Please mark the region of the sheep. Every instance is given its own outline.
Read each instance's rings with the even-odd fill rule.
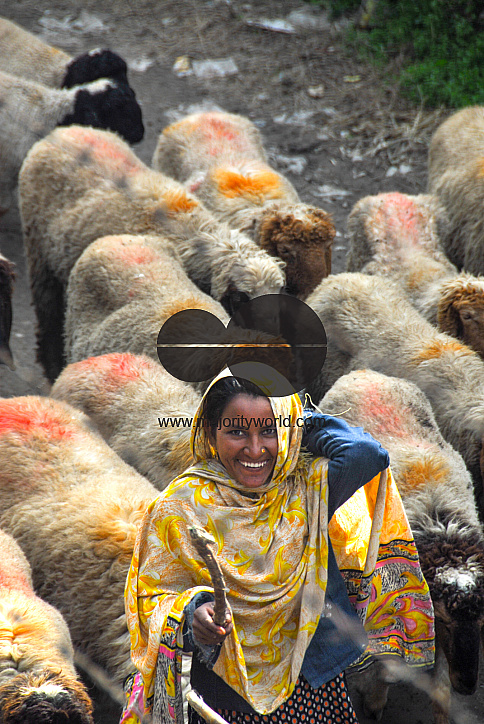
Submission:
[[[440,246],[439,236],[444,236],[448,221],[445,211],[434,196],[428,195],[411,196],[399,193],[382,193],[360,199],[353,208],[348,218],[349,249],[346,262],[346,270],[350,272],[360,271],[369,274],[377,274],[395,280],[406,293],[412,303],[429,322],[438,326],[440,330],[460,339],[484,357],[484,277],[476,277],[466,274],[459,275],[455,266],[448,260]]]
[[[140,141],[144,132],[141,116],[141,109],[136,101],[134,93],[129,87],[109,79],[102,79],[68,89],[53,89],[0,71],[0,156],[2,160],[0,171],[0,216],[11,206],[13,191],[17,184],[18,172],[27,153],[33,144],[58,126],[77,124],[111,129],[118,132],[131,142]]]
[[[436,618],[436,664],[433,683],[438,698],[434,704],[435,721],[441,724],[447,723],[452,686],[458,693],[470,695],[476,690],[478,675],[480,639],[484,620],[484,536],[478,518],[471,478],[460,455],[442,438],[429,403],[422,391],[411,382],[369,370],[357,370],[338,379],[318,405],[327,414],[341,414],[349,424],[364,427],[389,451],[394,479],[400,491],[418,551],[422,570],[429,586]],[[364,691],[366,714],[380,716],[389,688],[375,674],[373,665],[366,675],[360,676],[359,687]]]
[[[222,305],[204,293],[186,276],[173,248],[163,250],[160,237],[121,235],[103,237],[90,244],[75,264],[68,282],[65,333],[65,354],[67,363],[77,362],[91,356],[115,352],[129,352],[148,355],[158,361],[157,346],[158,334],[165,321],[178,312],[188,308],[210,313],[220,321],[218,334],[224,334],[229,318]],[[198,331],[202,343],[206,341],[207,326],[204,319]],[[196,330],[189,330],[188,335],[190,343],[197,343]],[[181,323],[178,333],[185,328]]]
[[[21,169],[19,180],[21,218],[34,304],[38,321],[38,357],[50,378],[57,371],[62,352],[62,335],[65,290],[70,272],[80,254],[91,242],[104,235],[129,233],[162,235],[165,247],[167,236],[176,248],[186,273],[201,288],[232,311],[239,302],[256,296],[278,292],[284,285],[283,263],[268,255],[245,236],[216,221],[206,209],[177,182],[146,167],[120,138],[110,132],[73,126],[57,129],[31,149]]]
[[[115,353],[89,358],[69,365],[63,370],[50,391],[50,396],[80,409],[90,417],[105,440],[122,458],[152,482],[155,487],[161,490],[176,476],[193,462],[189,445],[191,430],[191,421],[200,402],[200,395],[190,386],[181,382],[165,371],[159,363],[143,355],[139,356],[128,353]]]
[[[31,565],[34,586],[37,593],[62,613],[69,627],[74,646],[100,666],[119,684],[132,670],[129,639],[124,608],[123,591],[138,528],[146,508],[160,492],[120,458],[94,430],[86,415],[64,403],[48,398],[26,396],[0,400],[0,527],[15,537]]]
[[[443,246],[449,258],[458,268],[475,275],[484,274],[484,216],[482,212],[484,197],[483,157],[484,153],[484,106],[474,106],[465,108],[451,116],[439,126],[431,138],[428,161],[428,190],[437,196],[447,211],[450,221],[447,233],[442,240]]]
[[[15,277],[14,264],[0,253],[0,364],[4,364],[14,371],[15,367],[11,351],[9,346],[9,342],[12,320],[12,302],[13,284]]]
[[[4,18],[0,18],[0,70],[54,88],[66,88],[91,82],[101,78],[110,78],[127,85],[127,65],[121,57],[109,49],[95,49],[73,58],[63,51],[48,44],[18,25]]]
[[[415,383],[427,395],[444,438],[461,454],[472,476],[480,514],[484,515],[483,481],[484,471],[484,362],[474,351],[448,335],[437,331],[410,304],[397,285],[381,277],[355,273],[344,273],[324,279],[306,302],[319,316],[325,328],[328,341],[328,354],[321,374],[308,389],[313,399],[319,399],[340,376],[354,369],[369,368],[382,373],[403,378]]]
[[[286,262],[286,289],[304,299],[331,270],[331,249],[336,232],[329,213],[301,202],[295,189],[287,179],[269,166],[259,131],[250,120],[239,115],[220,112],[207,112],[190,115],[164,129],[159,138],[152,162],[153,167],[183,182],[220,220],[228,222],[231,227],[248,233],[262,249]]]
[[[30,566],[20,547],[10,535],[0,530],[0,610],[1,632],[0,661],[0,719],[3,724],[25,724],[38,722],[53,724],[61,720],[71,724],[92,724],[92,705],[84,686],[77,677],[73,661],[74,651],[66,622],[58,610],[39,598],[33,591]]]

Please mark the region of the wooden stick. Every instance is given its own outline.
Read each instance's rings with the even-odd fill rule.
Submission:
[[[226,612],[229,607],[227,601],[225,593],[226,588],[222,572],[210,545],[216,543],[215,539],[203,529],[194,526],[189,528],[190,535],[196,549],[206,565],[213,585],[215,598],[214,605],[214,623],[219,626],[223,627],[226,619]]]
[[[201,715],[206,720],[208,724],[228,724],[224,718],[223,718],[206,704],[197,693],[192,690],[187,693],[186,698],[191,707]]]

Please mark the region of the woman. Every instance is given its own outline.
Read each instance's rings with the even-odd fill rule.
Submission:
[[[192,449],[196,463],[172,482],[149,507],[140,530],[126,586],[126,605],[133,661],[139,673],[130,686],[123,722],[136,722],[136,716],[152,709],[154,721],[183,720],[175,668],[182,648],[194,650],[191,679],[193,688],[229,722],[291,721],[357,722],[340,672],[362,655],[366,642],[349,601],[328,536],[328,522],[336,508],[388,466],[388,455],[372,437],[334,418],[318,415],[304,441],[313,453],[323,456],[315,459],[300,453],[304,422],[299,396],[267,398],[254,384],[227,376],[219,376],[205,395],[192,426]],[[207,529],[218,543],[217,557],[225,577],[230,608],[223,627],[215,626],[209,576],[191,542],[188,530],[193,524]],[[411,594],[419,599],[414,616],[426,609],[424,660],[428,665],[433,616],[428,591],[420,572],[420,590]],[[191,724],[200,721],[196,712],[189,711]],[[411,620],[412,612],[405,606],[405,617]]]

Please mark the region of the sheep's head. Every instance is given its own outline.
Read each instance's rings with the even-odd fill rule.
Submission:
[[[438,323],[439,329],[460,339],[484,358],[484,278],[463,275],[444,283],[438,307]]]
[[[427,580],[434,605],[436,625],[436,637],[438,644],[443,650],[449,665],[449,675],[452,686],[460,694],[472,694],[477,686],[481,635],[484,624],[484,539],[480,529],[466,527],[464,522],[454,519],[447,525],[447,533],[440,536],[433,534],[417,542],[423,572]]]
[[[286,264],[286,289],[290,292],[304,299],[331,271],[331,260],[332,246],[336,232],[330,216],[323,210],[302,204],[297,204],[289,207],[277,205],[270,209],[262,216],[256,235],[259,245],[269,253],[282,259]]]

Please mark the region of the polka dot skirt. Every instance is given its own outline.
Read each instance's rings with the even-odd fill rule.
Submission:
[[[302,676],[298,680],[292,696],[274,712],[268,715],[252,714],[222,709],[216,711],[230,724],[359,724],[350,699],[343,676],[341,674],[317,689],[313,689]],[[189,707],[189,724],[206,724],[204,719]]]

